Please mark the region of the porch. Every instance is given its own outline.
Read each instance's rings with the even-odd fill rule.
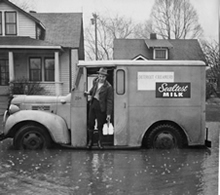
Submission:
[[[62,95],[63,82],[61,76],[63,76],[61,72],[63,71],[61,64],[69,63],[69,58],[61,46],[53,45],[44,42],[40,40],[31,39],[30,37],[11,37],[10,39],[7,37],[0,37],[1,44],[0,45],[0,91],[1,91],[0,95],[6,95],[8,92],[9,86],[15,81],[19,79],[24,78],[31,82],[38,82],[42,84],[46,89],[48,93],[44,95]],[[69,75],[64,75],[69,81]],[[69,69],[66,70],[69,71]]]

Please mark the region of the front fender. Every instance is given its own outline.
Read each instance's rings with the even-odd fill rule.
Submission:
[[[47,128],[50,134],[52,139],[57,143],[61,143],[66,144],[70,143],[70,137],[69,135],[67,126],[64,120],[64,119],[59,116],[52,113],[47,112],[38,110],[22,110],[13,114],[8,117],[5,123],[4,132],[6,136],[14,126],[20,122],[31,121],[37,122],[41,124]]]

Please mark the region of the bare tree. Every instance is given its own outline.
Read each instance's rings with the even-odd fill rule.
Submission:
[[[97,35],[98,55],[98,59],[100,60],[105,59],[107,60],[112,59],[113,55],[113,40],[117,38],[131,38],[134,34],[135,25],[131,19],[129,19],[116,15],[116,16],[112,18],[108,17],[98,16],[97,21]],[[85,44],[86,56],[89,60],[93,60],[95,57],[95,35],[94,37],[95,30],[93,26],[90,26],[85,29]]]
[[[27,12],[34,9],[35,6],[34,6],[32,1],[26,0],[10,0],[12,3],[16,5],[22,9]]]
[[[141,39],[149,39],[150,35],[153,31],[152,21],[150,20],[145,21],[147,22],[137,24],[134,29],[134,38]]]
[[[151,18],[154,30],[158,35],[165,39],[180,39],[193,38],[197,38],[201,35],[203,31],[201,26],[198,21],[198,16],[196,11],[189,1],[190,0],[156,0],[151,13]]]
[[[213,89],[217,90],[214,92],[220,92],[220,61],[219,44],[215,41],[210,42],[206,41],[202,41],[202,48],[205,55],[206,61],[207,64],[209,68],[207,72],[207,78],[210,84],[214,85]]]

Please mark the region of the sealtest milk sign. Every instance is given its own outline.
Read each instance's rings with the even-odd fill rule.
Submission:
[[[151,90],[156,91],[156,98],[190,98],[191,96],[191,85],[190,83],[182,82],[174,82],[174,72],[138,72],[137,82],[137,86],[139,91],[149,91]]]
[[[156,97],[159,98],[190,98],[191,88],[191,87],[190,83],[167,83],[163,82],[165,83],[156,83]]]

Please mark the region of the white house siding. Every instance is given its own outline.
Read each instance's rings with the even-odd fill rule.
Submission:
[[[3,2],[0,2],[0,11],[15,11],[15,9],[14,9]]]
[[[65,95],[69,93],[70,89],[69,83],[70,73],[70,69],[69,65],[70,63],[69,50],[65,50],[65,52],[61,55],[60,56],[60,81],[63,83],[61,91],[62,91],[62,95]]]
[[[74,83],[77,71],[78,57],[78,50],[76,49],[72,49],[71,52],[71,65],[72,73],[71,71],[72,79],[72,88],[74,85]]]
[[[29,36],[33,38],[36,38],[35,22],[30,20],[30,19],[20,12],[19,12],[11,7],[4,3],[0,3],[0,11],[3,12],[3,32],[5,32],[4,25],[5,20],[4,17],[4,12],[7,11],[16,11],[17,13],[17,35],[20,36]]]
[[[19,31],[19,36],[28,36],[32,38],[36,38],[36,27],[35,22],[30,19],[23,14],[22,13],[18,13],[18,24],[19,28],[18,33]]]

